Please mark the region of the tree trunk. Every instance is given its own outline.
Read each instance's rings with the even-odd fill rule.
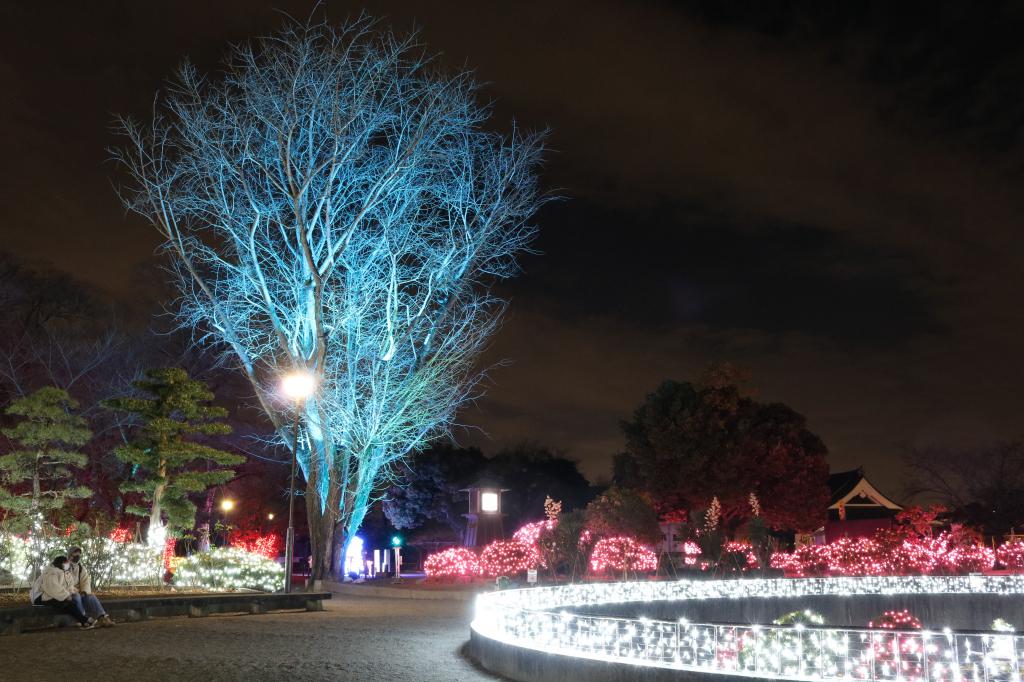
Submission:
[[[161,500],[165,484],[161,483],[156,486],[153,493],[149,522],[149,526],[147,532],[147,542],[151,547],[159,546],[162,550],[166,541],[166,532],[162,520]]]
[[[203,519],[200,525],[199,537],[197,541],[197,549],[201,552],[205,552],[211,550],[211,542],[213,522],[213,508],[214,488],[207,489],[203,506]]]
[[[325,514],[321,512],[319,495],[306,493],[306,502],[307,522],[312,558],[312,564],[310,568],[310,581],[321,580],[333,576],[333,563],[332,559],[338,533],[338,525],[335,521],[336,515],[328,504]]]
[[[30,518],[33,525],[33,530],[38,521],[41,493],[41,487],[38,466],[33,473],[32,486],[32,497],[30,511]]]

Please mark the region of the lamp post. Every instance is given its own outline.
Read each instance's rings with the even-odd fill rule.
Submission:
[[[294,559],[294,493],[301,408],[306,399],[312,394],[315,387],[315,381],[312,375],[302,372],[295,372],[284,377],[281,384],[282,392],[294,401],[294,412],[292,452],[289,493],[288,524],[286,537],[285,578],[284,593],[290,593],[292,585],[292,571]]]
[[[234,510],[235,506],[234,500],[227,498],[223,498],[220,503],[219,507],[221,511],[219,527],[221,534],[220,538],[222,543],[227,543],[227,531],[228,527],[227,520],[227,514]]]

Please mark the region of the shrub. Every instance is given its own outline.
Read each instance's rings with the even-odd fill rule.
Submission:
[[[995,552],[991,549],[982,545],[962,545],[950,548],[943,557],[942,563],[944,568],[951,573],[956,574],[974,573],[989,570],[994,566],[996,558]]]
[[[625,536],[618,536],[600,540],[595,544],[590,563],[591,569],[596,573],[605,573],[611,571],[636,572],[655,571],[658,566],[658,557],[653,551],[633,538]]]
[[[424,570],[427,576],[433,578],[449,578],[474,576],[480,574],[480,562],[474,551],[464,547],[454,547],[428,555],[424,562]]]
[[[174,583],[179,586],[217,590],[249,589],[253,590],[274,591],[282,589],[284,581],[284,567],[260,555],[233,548],[216,548],[209,551],[194,554],[182,560],[174,574]]]
[[[86,536],[83,532],[70,537],[54,536],[27,538],[9,533],[0,533],[0,570],[9,573],[14,581],[27,581],[33,573],[33,565],[42,570],[56,555],[67,554],[70,547],[79,546],[83,551],[83,562],[88,568],[92,577],[93,589],[99,590],[112,586],[135,586],[160,584],[162,577],[161,552],[143,544],[118,542],[105,537]]]
[[[921,621],[907,610],[905,609],[899,611],[893,610],[887,611],[877,618],[868,623],[868,627],[874,629],[892,629],[896,630],[921,629],[922,625]]]
[[[1024,542],[1018,541],[1013,541],[1002,544],[996,551],[996,556],[999,562],[1008,569],[1013,569],[1017,570],[1024,569]]]
[[[229,536],[229,544],[233,548],[260,555],[274,561],[280,554],[282,543],[281,536],[273,533],[262,534],[255,530],[233,530]]]
[[[772,624],[779,625],[825,625],[825,619],[821,614],[809,609],[790,612],[774,620]]]
[[[508,541],[499,540],[491,543],[482,550],[480,557],[480,569],[482,574],[488,577],[507,576],[516,575],[537,567],[540,562],[540,558],[535,548],[523,544],[514,540]]]

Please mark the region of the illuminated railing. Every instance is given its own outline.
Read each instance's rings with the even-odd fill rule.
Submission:
[[[638,665],[789,680],[871,680],[955,682],[986,682],[1019,681],[1024,667],[1024,637],[1014,633],[905,630],[697,623],[582,615],[572,613],[568,608],[627,602],[868,594],[1024,594],[1024,580],[1021,576],[969,577],[892,577],[765,580],[696,581],[590,584],[489,593],[478,597],[473,629],[481,636],[514,646],[568,656]]]

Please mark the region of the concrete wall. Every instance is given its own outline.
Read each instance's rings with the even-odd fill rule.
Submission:
[[[482,637],[476,631],[471,631],[469,652],[485,669],[519,682],[642,682],[750,682],[751,678],[649,667],[576,658],[515,647]]]

